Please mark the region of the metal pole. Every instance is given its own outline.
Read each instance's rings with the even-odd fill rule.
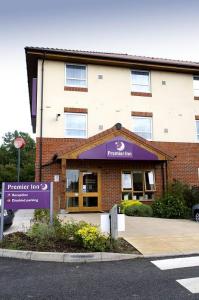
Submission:
[[[19,183],[20,179],[20,147],[18,150],[18,157],[17,170],[17,180]]]
[[[5,183],[2,183],[2,193],[1,208],[1,215],[0,230],[0,240],[1,242],[3,238],[3,234],[4,220],[4,197]]]
[[[50,185],[50,223],[52,226],[53,222],[53,182],[51,182]]]

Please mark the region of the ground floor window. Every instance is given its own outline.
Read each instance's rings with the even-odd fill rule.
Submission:
[[[153,170],[141,171],[125,170],[127,171],[122,171],[122,200],[152,200],[154,196],[154,192],[156,188],[155,185],[155,175]]]

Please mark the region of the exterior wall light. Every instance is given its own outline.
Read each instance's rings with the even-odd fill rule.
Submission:
[[[58,120],[61,115],[62,114],[57,114],[56,117],[56,121],[58,121]]]
[[[121,130],[122,126],[122,124],[120,123],[116,123],[115,126],[117,130]]]

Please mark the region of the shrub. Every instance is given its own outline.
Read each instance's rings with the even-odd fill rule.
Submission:
[[[50,222],[50,213],[49,209],[36,209],[34,212],[34,223],[44,223],[49,224]],[[61,222],[56,213],[54,213],[53,216],[53,226],[59,228],[61,227]]]
[[[173,183],[169,185],[168,193],[172,195],[172,196],[183,199],[183,200],[185,204],[188,208],[192,208],[193,205],[197,203],[199,203],[199,191],[198,187],[192,187],[179,181],[174,181]]]
[[[151,217],[153,215],[153,211],[151,207],[151,206],[143,204],[142,205],[138,204],[140,205],[135,205],[127,206],[124,211],[127,216],[136,216]]]
[[[199,203],[199,188],[194,186],[189,188],[188,188],[184,190],[183,194],[185,202],[188,208],[192,208],[192,206],[198,203]]]
[[[188,216],[189,212],[189,211],[184,200],[184,198],[178,195],[173,195],[170,193],[168,193],[159,199],[154,201],[152,205],[154,215],[158,217],[167,218],[185,218]]]
[[[143,204],[139,201],[137,200],[122,200],[120,205],[121,213],[124,213],[125,212],[125,208],[129,206],[138,205],[136,206],[141,205]]]
[[[101,234],[99,230],[96,226],[91,226],[93,225],[86,224],[85,226],[78,230],[78,234],[82,241],[85,248],[90,250],[93,251],[105,251],[108,247],[109,238],[102,234]]]
[[[50,216],[49,209],[35,209],[34,214],[34,221],[39,222],[43,222],[48,223],[50,220]]]
[[[82,240],[79,235],[78,232],[78,231],[89,224],[83,221],[78,222],[70,221],[62,225],[62,239],[65,241],[69,241],[70,243],[76,245],[74,244],[83,245]]]
[[[35,239],[38,243],[39,242],[50,240],[54,240],[59,237],[57,237],[55,227],[49,224],[43,223],[35,223],[29,230],[27,233],[28,236]]]

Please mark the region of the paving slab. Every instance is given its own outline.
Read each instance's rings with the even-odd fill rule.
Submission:
[[[199,224],[191,220],[167,219],[154,218],[138,217],[130,217],[126,216],[126,231],[122,235],[123,237],[145,256],[156,255],[166,255],[179,254],[179,255],[191,253],[199,253]]]

